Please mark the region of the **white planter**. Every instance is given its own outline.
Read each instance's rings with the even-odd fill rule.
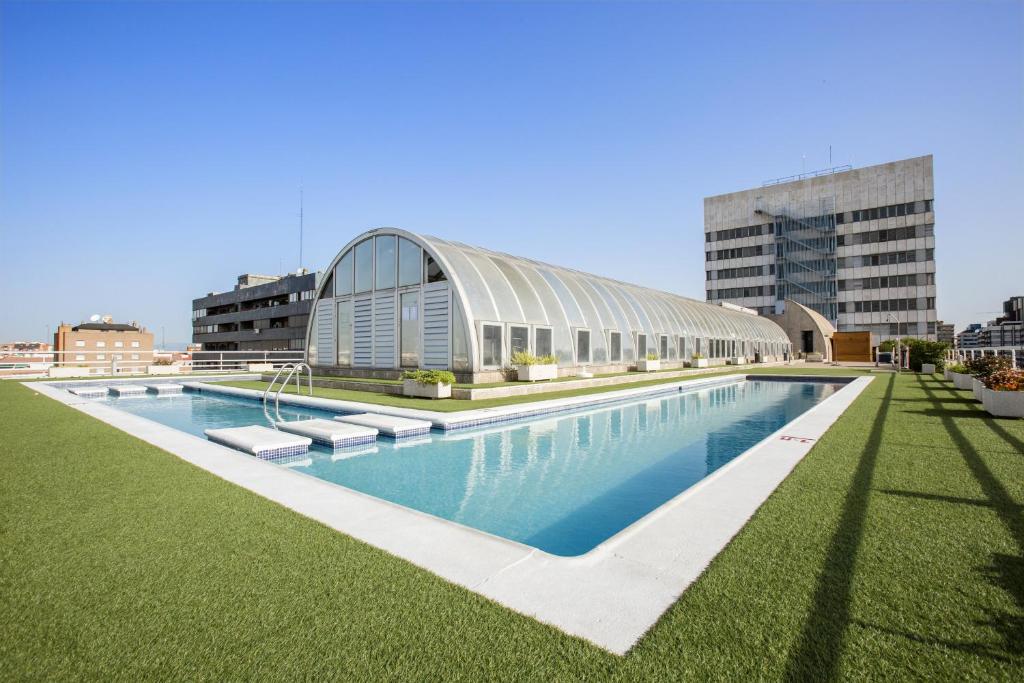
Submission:
[[[451,385],[439,383],[433,384],[425,384],[415,380],[405,379],[403,382],[403,393],[405,396],[434,399],[451,398]]]
[[[54,378],[75,377],[86,376],[90,374],[90,368],[84,367],[59,367],[56,366],[48,368],[47,373],[49,377]]]
[[[733,365],[739,365],[746,364],[747,360],[746,358],[741,356],[731,357],[728,362]]]
[[[641,359],[637,361],[637,370],[641,372],[645,372],[660,371],[660,359],[651,360],[645,359]]]
[[[805,362],[823,362],[823,354],[816,352],[812,352],[805,355]]]
[[[274,365],[271,363],[248,363],[247,366],[247,372],[270,372],[274,370]]]
[[[558,369],[557,364],[536,364],[532,365],[516,365],[517,377],[518,381],[528,381],[532,382],[536,381],[557,379]]]
[[[971,390],[973,377],[971,375],[964,373],[951,372],[951,377],[955,387],[960,390]]]
[[[986,411],[992,415],[998,417],[1024,418],[1024,391],[998,391],[982,387],[982,402]]]
[[[180,373],[180,366],[172,365],[163,366],[157,365],[151,365],[146,367],[146,374],[151,375],[175,375]]]
[[[923,363],[921,372],[924,374],[935,374],[936,371],[935,364]]]
[[[971,379],[971,387],[975,399],[980,402],[982,401],[982,392],[985,387],[981,380],[973,377]]]
[[[704,358],[699,359],[693,359],[691,362],[691,367],[700,368],[707,368],[709,365],[708,359]]]
[[[948,369],[944,369],[943,373],[945,381],[951,381],[952,379],[950,370],[947,368]]]

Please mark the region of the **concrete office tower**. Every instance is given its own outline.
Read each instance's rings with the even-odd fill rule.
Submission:
[[[871,331],[881,341],[898,335],[937,339],[937,322],[935,284],[933,160],[931,155],[857,169],[842,167],[764,183],[763,187],[704,198],[706,256],[706,297],[709,302],[725,301],[751,308],[764,315],[781,312],[784,300],[790,298],[822,314],[840,331]]]

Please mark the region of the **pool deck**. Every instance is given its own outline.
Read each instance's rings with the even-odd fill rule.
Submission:
[[[584,555],[567,559],[373,497],[244,454],[101,403],[76,396],[55,383],[34,383],[26,386],[159,447],[195,465],[306,516],[388,552],[510,608],[592,642],[616,654],[625,654],[701,573],[835,421],[874,378],[861,376],[712,474]],[[544,414],[620,400],[743,380],[744,372],[736,375],[528,404]],[[443,423],[489,418],[485,425],[527,417],[523,405],[446,414],[337,401],[329,402],[353,405],[346,412],[373,412],[437,420]],[[323,408],[322,399],[288,396],[297,404]],[[851,378],[829,377],[832,382]]]

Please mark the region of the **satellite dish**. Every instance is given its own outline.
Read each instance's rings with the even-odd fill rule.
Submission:
[[[99,314],[94,314],[90,316],[89,320],[92,322],[97,322],[101,319]]]

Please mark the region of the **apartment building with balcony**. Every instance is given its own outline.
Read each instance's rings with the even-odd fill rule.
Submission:
[[[301,270],[283,276],[250,274],[239,275],[234,290],[220,293],[211,292],[192,301],[193,344],[201,345],[202,351],[300,351],[304,349],[306,328],[320,274]]]

